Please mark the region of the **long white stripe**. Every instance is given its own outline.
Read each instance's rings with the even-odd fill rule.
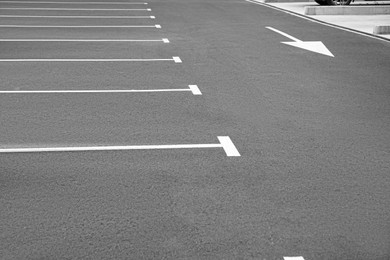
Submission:
[[[68,147],[38,147],[16,148],[0,148],[0,153],[22,153],[45,152],[70,152],[93,151],[107,151],[130,150],[149,150],[172,149],[183,149],[216,148],[223,148],[227,156],[240,156],[234,145],[228,136],[218,136],[220,143],[218,144],[187,144],[165,145],[141,145],[119,146],[94,146],[76,147],[72,146]]]
[[[152,40],[148,40],[128,39],[0,39],[0,42],[160,42],[169,43],[168,39]]]
[[[79,18],[83,18],[104,19],[141,19],[146,18],[151,19],[155,19],[155,16],[38,16],[20,15],[0,15],[0,17],[7,18],[72,18],[70,19]]]
[[[4,27],[5,28],[156,28],[161,29],[161,25],[111,25],[62,25],[0,25],[0,28]]]
[[[152,61],[173,61],[176,63],[180,63],[174,58],[178,58],[179,57],[174,57],[171,59],[0,59],[0,62],[123,62]]]
[[[166,149],[180,149],[203,148],[218,148],[223,146],[220,144],[179,144],[177,145],[142,145],[134,146],[136,145],[130,146],[96,146],[74,147],[44,147],[22,148],[6,148],[0,149],[0,153],[12,153],[45,152],[60,152],[83,151],[104,151],[127,150],[143,150]]]
[[[86,5],[90,4],[103,5],[110,5],[114,4],[123,5],[146,5],[149,3],[139,2],[61,2],[43,1],[0,1],[0,3],[4,3],[21,4],[26,4],[24,3],[33,4],[75,4]]]
[[[117,9],[108,9],[96,8],[92,9],[82,8],[15,8],[11,7],[13,8],[0,8],[0,10],[46,10],[65,11],[151,11],[151,9]]]
[[[145,89],[143,90],[139,89],[139,90],[135,89],[111,90],[10,90],[0,91],[0,94],[66,94],[89,93],[143,93],[166,92],[192,92],[194,96],[195,95],[202,95],[199,89],[196,85],[189,85],[189,88],[185,89]]]

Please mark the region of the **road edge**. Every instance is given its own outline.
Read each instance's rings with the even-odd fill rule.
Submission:
[[[246,2],[260,5],[279,11],[298,17],[304,19],[317,23],[330,27],[342,30],[360,35],[379,40],[383,41],[387,43],[390,43],[390,39],[376,35],[360,31],[346,27],[338,25],[333,24],[328,22],[326,22],[301,14],[291,11],[287,10],[256,0],[245,0]]]

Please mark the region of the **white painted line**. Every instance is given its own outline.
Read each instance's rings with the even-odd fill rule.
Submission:
[[[173,59],[175,62],[176,63],[182,63],[182,60],[178,57],[173,57]]]
[[[293,40],[293,42],[282,42],[282,43],[309,51],[313,52],[332,57],[334,57],[334,56],[321,41],[302,41],[288,34],[274,28],[270,27],[266,27],[266,28],[271,30],[288,38]]]
[[[217,136],[221,143],[219,144],[186,144],[164,145],[142,145],[120,146],[104,146],[66,147],[39,147],[17,148],[0,148],[0,153],[24,153],[47,152],[75,152],[98,151],[112,151],[135,150],[151,150],[174,149],[196,149],[219,148],[223,148],[227,156],[240,156],[237,150],[235,151],[231,151],[231,147],[225,148],[225,142],[229,142],[232,143],[227,145],[235,148],[228,136]]]
[[[294,257],[284,257],[284,260],[303,260],[305,259],[301,256],[298,256]]]
[[[180,59],[179,57],[174,57],[171,59],[0,59],[0,62],[138,62],[159,61],[174,61],[175,63],[179,63],[177,59],[181,60]]]
[[[111,25],[83,25],[34,25],[0,25],[0,28],[50,28],[154,28],[161,29],[161,25]]]
[[[0,17],[5,18],[69,18],[73,19],[77,18],[81,18],[86,19],[84,18],[99,19],[141,19],[146,18],[151,19],[155,19],[155,16],[36,16],[30,15],[32,16],[26,15],[0,15]]]
[[[169,43],[169,39],[153,40],[148,40],[128,39],[0,39],[0,42],[160,42]]]
[[[151,9],[117,9],[109,9],[95,8],[91,9],[83,8],[20,8],[14,7],[16,8],[11,7],[13,8],[0,8],[0,10],[45,10],[54,11],[52,10],[59,11],[151,11]]]
[[[271,27],[264,27],[266,28],[273,31],[278,33],[296,42],[302,42],[302,41],[290,35],[287,35],[289,34],[283,32]]]
[[[64,2],[40,1],[0,1],[0,3],[4,3],[21,4],[27,4],[25,3],[32,4],[76,4],[87,5],[87,4],[106,5],[118,4],[119,5],[146,5],[149,3],[137,2]]]
[[[183,89],[143,89],[145,90],[137,89],[110,90],[27,90],[20,90],[0,91],[0,94],[67,94],[90,93],[143,93],[166,92],[192,92],[193,95],[202,95],[197,85],[189,85],[189,88]]]
[[[193,95],[202,95],[202,94],[197,85],[189,85],[190,90],[192,91]]]

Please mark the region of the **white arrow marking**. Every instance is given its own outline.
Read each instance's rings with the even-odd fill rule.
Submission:
[[[300,48],[310,51],[322,54],[328,56],[334,57],[334,56],[321,41],[302,41],[292,36],[271,27],[266,27],[266,28],[271,30],[284,36],[294,41],[292,42],[283,42],[281,43],[285,44]]]
[[[0,148],[0,153],[25,153],[48,152],[76,152],[99,151],[112,151],[135,150],[150,150],[173,149],[177,149],[214,148],[223,148],[227,156],[232,157],[237,157],[241,156],[229,136],[217,136],[220,143],[212,144],[187,144],[165,145],[142,145],[120,146],[87,146],[77,147],[73,146],[65,147],[40,147],[18,148]]]

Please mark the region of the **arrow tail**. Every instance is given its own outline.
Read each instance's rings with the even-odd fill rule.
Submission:
[[[265,27],[268,29],[273,31],[286,37],[296,42],[300,42],[302,41],[292,36],[287,34],[272,27]]]

